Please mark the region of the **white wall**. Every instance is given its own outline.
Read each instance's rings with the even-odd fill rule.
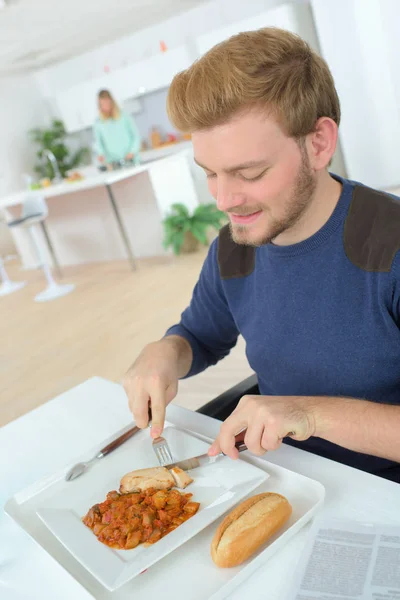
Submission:
[[[35,152],[33,144],[29,139],[28,130],[34,127],[43,125],[45,121],[45,109],[42,98],[33,76],[27,75],[23,76],[0,78],[0,92],[0,192],[1,196],[22,188],[24,184],[22,177],[23,172],[32,172]],[[0,234],[0,254],[16,253],[11,238],[1,227]]]
[[[41,126],[46,122],[46,111],[42,97],[33,76],[26,75],[16,77],[0,78],[0,85],[1,90],[0,99],[0,190],[2,195],[23,188],[22,172],[32,172],[35,150],[33,143],[29,140],[29,130],[34,127]]]
[[[38,82],[44,96],[52,96],[59,93],[87,80],[103,76],[105,66],[110,67],[110,73],[114,70],[158,53],[160,40],[164,41],[168,48],[177,47],[209,31],[266,11],[270,8],[285,3],[285,0],[213,0],[187,12],[134,34],[98,48],[92,51],[40,71],[36,74]],[[197,58],[196,51],[193,46],[193,61]]]
[[[322,52],[332,71],[341,101],[342,111],[342,121],[340,132],[342,149],[349,177],[374,187],[389,188],[398,185],[400,181],[400,79],[399,71],[400,39],[398,28],[400,20],[400,3],[396,0],[311,0]]]

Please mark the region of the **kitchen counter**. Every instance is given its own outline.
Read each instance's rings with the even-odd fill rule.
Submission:
[[[149,161],[137,166],[123,168],[110,172],[99,172],[94,169],[85,170],[88,174],[82,181],[58,183],[39,190],[20,191],[0,199],[0,208],[5,210],[8,221],[20,216],[21,206],[27,195],[43,196],[48,202],[49,215],[46,221],[58,260],[62,266],[100,261],[119,260],[127,257],[126,243],[118,230],[119,225],[113,213],[113,199],[110,206],[110,190],[118,209],[130,244],[136,257],[166,255],[162,244],[163,236],[162,221],[174,203],[183,203],[192,211],[199,202],[192,171],[193,165],[190,142],[177,152],[170,151],[168,156],[155,160],[145,157]],[[25,268],[36,266],[36,259],[31,250],[29,237],[23,228],[13,228],[11,232]]]

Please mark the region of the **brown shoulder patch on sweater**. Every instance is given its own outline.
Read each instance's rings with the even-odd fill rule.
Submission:
[[[253,271],[255,267],[255,248],[237,244],[232,239],[230,233],[229,225],[225,225],[219,232],[218,247],[218,263],[221,279],[227,279],[244,277],[250,275]]]
[[[400,248],[400,202],[385,193],[366,187],[357,185],[354,190],[352,200],[346,220],[344,230],[344,248],[347,256],[354,265],[368,272],[390,272],[394,257]]]

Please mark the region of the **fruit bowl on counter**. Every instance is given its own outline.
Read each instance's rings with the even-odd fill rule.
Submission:
[[[37,190],[44,189],[50,187],[55,184],[48,178],[44,178],[39,181],[31,183],[29,187],[32,190]],[[73,183],[81,181],[85,178],[83,175],[77,171],[72,171],[68,176],[63,179],[64,182],[69,183]]]
[[[72,183],[81,181],[85,178],[84,177],[81,173],[77,172],[79,171],[75,171],[71,173],[65,178],[64,177],[64,181],[68,183]]]

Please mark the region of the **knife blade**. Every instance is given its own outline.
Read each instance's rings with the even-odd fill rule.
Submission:
[[[222,452],[214,456],[211,456],[207,454],[204,454],[194,457],[166,465],[164,466],[168,469],[175,467],[177,467],[185,471],[187,471],[201,467],[207,466],[214,463],[226,455]],[[247,451],[247,447],[243,441],[236,441],[235,446],[239,452]]]

